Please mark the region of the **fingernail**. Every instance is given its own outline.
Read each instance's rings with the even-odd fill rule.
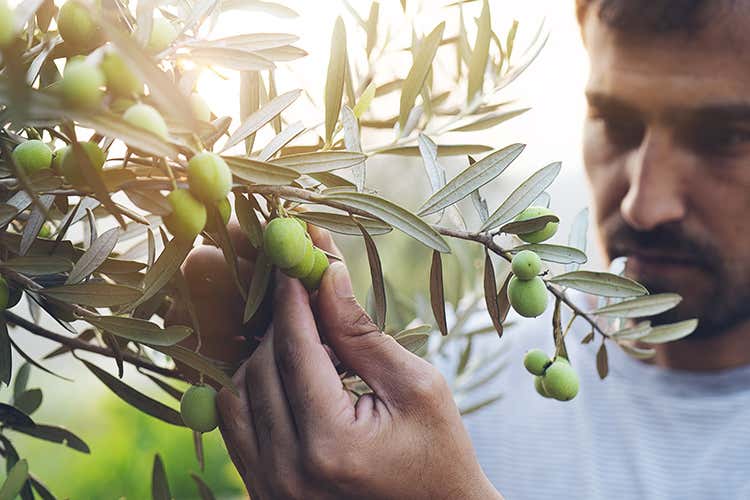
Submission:
[[[327,271],[333,273],[334,288],[337,296],[343,298],[353,297],[353,289],[349,275],[345,265],[341,262],[334,262]]]

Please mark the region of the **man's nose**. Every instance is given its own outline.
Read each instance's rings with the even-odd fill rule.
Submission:
[[[621,202],[620,210],[625,221],[633,228],[640,231],[650,231],[664,224],[681,220],[685,217],[687,209],[684,194],[685,178],[690,159],[673,141],[667,131],[650,129],[646,133],[638,150],[633,152],[626,165],[629,187],[626,195]]]

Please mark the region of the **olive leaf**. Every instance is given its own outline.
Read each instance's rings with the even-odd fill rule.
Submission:
[[[523,108],[521,109],[503,112],[490,113],[471,120],[464,124],[459,124],[449,129],[454,132],[471,132],[489,129],[523,114],[530,110],[532,108]]]
[[[209,378],[238,395],[238,391],[231,378],[225,373],[211,360],[195,352],[178,345],[166,346],[150,345],[155,349],[190,367]]]
[[[34,242],[46,219],[46,212],[48,212],[54,201],[54,195],[41,195],[39,199],[40,206],[35,206],[32,211],[23,231],[19,250],[20,255],[25,255]]]
[[[28,415],[32,414],[38,409],[42,402],[43,396],[41,389],[28,389],[17,395],[14,394],[13,401],[14,406]]]
[[[605,379],[608,374],[609,370],[608,357],[606,346],[603,341],[597,353],[596,360],[597,371],[601,380]]]
[[[173,409],[139,392],[95,365],[85,360],[81,360],[88,369],[105,385],[122,400],[146,414],[170,424],[177,426],[184,426],[179,413]]]
[[[350,216],[327,212],[318,212],[311,211],[294,214],[296,217],[316,226],[321,227],[330,231],[342,234],[351,235],[361,235],[359,225],[362,225],[370,235],[378,235],[390,233],[393,228],[389,225],[379,220],[356,216]]]
[[[412,353],[416,353],[425,346],[429,338],[429,334],[417,333],[412,334],[403,335],[396,338],[396,341],[403,347]]]
[[[499,337],[502,337],[504,329],[500,315],[500,310],[497,298],[497,288],[494,267],[489,253],[485,251],[484,276],[483,285],[484,283],[484,296],[487,309],[493,325]]]
[[[75,284],[85,279],[97,269],[109,257],[118,241],[119,235],[119,228],[112,228],[98,237],[85,253],[80,257],[71,271],[66,281],[66,284]]]
[[[193,473],[189,474],[196,484],[199,493],[202,500],[216,500],[214,495],[208,486],[200,477]]]
[[[256,132],[291,105],[301,94],[302,90],[292,90],[276,97],[260,109],[249,116],[228,139],[221,151],[223,152],[238,144],[250,135]]]
[[[442,258],[440,252],[433,251],[430,273],[430,296],[432,311],[439,329],[443,336],[448,334],[447,320],[446,319],[444,288],[443,281]]]
[[[454,144],[450,145],[442,144],[438,146],[438,156],[458,156],[468,154],[481,154],[492,150],[491,146],[467,144]],[[421,155],[418,146],[389,146],[373,151],[372,154],[387,154],[417,157]]]
[[[301,174],[306,174],[322,172],[327,172],[340,169],[355,167],[364,163],[366,157],[363,153],[352,151],[322,151],[318,152],[304,153],[292,155],[286,155],[270,161],[270,163],[295,170]]]
[[[152,483],[151,488],[153,500],[171,500],[172,498],[169,487],[165,469],[160,455],[156,453],[152,470]]]
[[[328,66],[325,90],[325,140],[328,145],[332,144],[336,122],[338,121],[342,100],[347,62],[347,48],[346,31],[344,23],[341,17],[338,17],[335,23],[331,39],[330,57]]]
[[[323,196],[323,200],[334,201],[367,212],[409,235],[427,246],[444,253],[450,253],[450,248],[440,234],[414,214],[395,204],[377,196],[363,193],[336,193]]]
[[[243,314],[243,323],[249,322],[254,316],[264,301],[271,279],[271,274],[273,267],[269,258],[261,251],[255,261],[253,269],[253,274],[251,279]]]
[[[14,257],[0,264],[0,267],[6,268],[28,276],[42,276],[68,272],[73,268],[73,264],[68,258],[51,255],[29,255],[25,256]]]
[[[478,19],[478,27],[475,44],[469,62],[468,87],[467,103],[471,103],[477,94],[481,93],[484,81],[484,76],[489,56],[489,52],[491,29],[491,22],[489,5],[487,0],[483,0],[482,10]]]
[[[485,221],[480,230],[485,231],[502,225],[511,220],[524,210],[553,183],[561,169],[561,162],[555,162],[541,169],[532,175],[515,189],[493,214]]]
[[[683,338],[694,332],[699,323],[697,319],[692,319],[675,323],[653,327],[648,334],[638,339],[641,342],[652,344],[660,344],[668,342],[672,342]]]
[[[114,316],[86,316],[83,320],[100,329],[111,333],[119,337],[155,346],[171,346],[183,340],[192,334],[192,329],[185,326],[180,326],[174,325],[163,329],[151,322],[142,319]]]
[[[10,383],[12,372],[12,357],[11,342],[9,336],[6,322],[3,318],[0,322],[0,382],[3,382],[7,387]],[[14,399],[16,396],[16,392],[14,388]],[[18,382],[18,377],[15,381]]]
[[[270,159],[284,147],[305,131],[306,129],[302,121],[297,121],[288,126],[279,133],[270,141],[265,146],[258,155],[258,159],[262,161],[267,161]]]
[[[660,293],[662,294],[650,295],[624,301],[597,309],[591,312],[592,314],[625,318],[635,318],[656,315],[676,307],[682,300],[681,295],[670,293]]]
[[[519,156],[526,146],[519,144],[514,144],[494,152],[473,164],[451,180],[441,189],[428,198],[417,213],[422,216],[437,212],[455,203],[468,196],[474,191],[496,178]]]
[[[442,39],[445,23],[443,22],[433,29],[421,42],[414,55],[414,60],[411,68],[403,83],[400,101],[399,122],[399,129],[404,131],[409,114],[413,107],[417,97],[421,92],[423,86],[426,80],[438,48]]]
[[[568,246],[579,249],[584,252],[586,251],[586,245],[587,241],[589,210],[588,208],[584,208],[575,216],[569,233],[568,242]],[[579,266],[577,263],[571,263],[566,265],[566,271],[568,272],[578,270]]]
[[[510,252],[514,254],[525,250],[529,250],[538,254],[542,260],[552,262],[563,264],[576,263],[582,264],[587,262],[587,255],[578,249],[565,246],[548,244],[524,244],[510,249]]]
[[[21,411],[10,405],[4,403],[0,403],[0,422],[8,426],[25,426],[32,427],[36,425],[30,417]]]
[[[241,194],[235,194],[235,212],[240,226],[250,243],[255,248],[261,248],[263,240],[263,229],[256,213],[248,198]]]
[[[629,355],[637,359],[649,359],[655,356],[656,352],[653,348],[643,348],[637,347],[627,343],[617,343],[621,349]]]
[[[70,431],[62,427],[50,425],[38,424],[32,426],[10,426],[15,431],[46,441],[62,444],[72,449],[86,454],[90,454],[90,448],[82,439]]]
[[[231,156],[223,156],[234,175],[239,178],[250,183],[274,185],[287,185],[299,177],[300,174],[295,170],[268,162],[246,158]]]
[[[544,215],[542,216],[525,220],[508,222],[500,227],[496,233],[515,234],[525,234],[544,229],[549,223],[559,223],[559,218],[554,215]]]
[[[67,303],[96,307],[108,307],[133,303],[141,297],[141,292],[138,288],[101,282],[89,282],[86,283],[53,287],[47,287],[39,291],[42,295]]]
[[[359,228],[363,237],[365,244],[367,256],[371,274],[371,278],[375,308],[375,323],[381,331],[385,329],[386,319],[386,295],[382,267],[376,244],[365,228],[355,220],[354,221]]]
[[[276,66],[271,59],[266,57],[259,52],[250,52],[240,49],[221,47],[194,47],[190,47],[189,56],[196,64],[210,66],[218,66],[237,71],[257,71],[274,69]]]
[[[621,329],[618,330],[609,334],[611,338],[618,340],[636,340],[649,334],[652,330],[651,321],[643,321],[634,326]]]
[[[183,241],[179,239],[173,239],[168,243],[154,264],[148,271],[144,277],[141,286],[143,293],[139,300],[134,303],[132,307],[134,308],[154,296],[168,282],[184,261],[188,254],[192,248],[192,241]]]
[[[0,488],[0,499],[5,500],[11,500],[17,497],[26,483],[28,476],[28,462],[24,459],[20,459],[16,463],[9,471],[4,482]]]
[[[559,285],[568,287],[595,295],[619,298],[625,298],[649,294],[646,288],[634,281],[624,277],[610,273],[586,271],[575,271],[549,278],[549,282]]]
[[[117,115],[102,112],[95,114],[84,112],[72,112],[72,117],[82,126],[95,130],[103,136],[115,137],[120,139],[130,147],[155,156],[173,158],[177,156],[177,150],[175,146],[163,140],[154,134],[129,123]]]

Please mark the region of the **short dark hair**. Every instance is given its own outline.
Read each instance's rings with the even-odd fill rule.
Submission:
[[[594,12],[598,18],[612,28],[626,33],[641,34],[647,33],[656,34],[675,32],[691,33],[701,29],[706,21],[707,13],[705,9],[710,4],[717,4],[716,0],[576,0],[576,8],[579,22],[582,26],[590,10]]]

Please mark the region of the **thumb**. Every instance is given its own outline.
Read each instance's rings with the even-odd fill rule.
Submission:
[[[317,299],[318,321],[321,333],[338,358],[344,365],[353,370],[383,399],[398,400],[402,401],[411,397],[409,384],[416,380],[421,380],[432,371],[432,366],[397,343],[394,338],[380,331],[355,298],[349,274],[344,264],[340,262],[334,262],[324,274],[319,290]]]

